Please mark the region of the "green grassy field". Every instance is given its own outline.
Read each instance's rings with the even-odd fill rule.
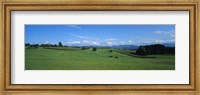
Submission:
[[[118,52],[114,51],[110,53],[111,52],[108,51],[112,49],[99,49],[96,51],[92,51],[91,49],[83,50],[65,47],[61,48],[51,49],[50,48],[46,49],[42,48],[34,49],[25,49],[25,70],[174,70],[175,68],[175,55],[149,55],[150,58],[143,58],[131,56]],[[119,58],[114,58],[117,56]]]

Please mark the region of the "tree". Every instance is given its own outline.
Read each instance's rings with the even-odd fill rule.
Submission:
[[[30,43],[25,43],[26,48],[28,46],[30,46]]]
[[[62,47],[63,46],[61,42],[59,42],[58,45],[60,47]]]
[[[54,44],[53,47],[57,47],[57,44]]]
[[[87,48],[85,47],[81,47],[82,50],[85,50]]]
[[[40,47],[45,47],[45,44],[41,44]]]
[[[35,44],[34,47],[37,48],[39,47],[39,44]]]
[[[38,48],[39,46],[39,44],[32,44],[27,48]]]
[[[51,45],[49,44],[45,44],[48,46],[46,47],[51,47]]]
[[[175,47],[167,47],[166,50],[167,54],[175,54]]]
[[[140,46],[138,50],[136,52],[137,55],[143,55],[143,56],[147,55],[146,49],[142,46]]]
[[[140,46],[138,50],[137,49],[136,54],[141,55],[143,54],[145,48],[146,54],[147,55],[162,54],[175,54],[175,47],[165,47],[164,45],[158,44],[154,44],[152,45]],[[142,51],[142,46],[144,48]]]
[[[97,48],[93,48],[93,51],[97,51]]]
[[[166,49],[167,50],[165,46],[160,44],[156,44],[152,45],[148,45],[143,47],[146,49],[147,55],[158,54],[166,54],[167,53]]]

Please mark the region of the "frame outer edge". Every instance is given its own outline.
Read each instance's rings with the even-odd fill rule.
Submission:
[[[2,35],[1,33],[2,39],[1,37],[2,43],[1,42],[2,46],[2,50],[1,48],[2,52],[2,55],[1,53],[2,59],[2,65],[1,63],[2,67],[2,71],[1,69],[2,73],[2,79],[3,83],[2,88],[4,92],[5,90],[5,80],[6,82],[5,77],[5,39],[4,41],[5,35],[5,18],[4,20],[5,16],[5,6],[4,2],[1,2],[2,6]]]
[[[198,41],[198,37],[200,36],[196,36],[199,35],[198,27],[195,27],[199,24],[197,22],[199,22],[199,18],[198,20],[197,15],[200,14],[196,11],[198,10],[196,6],[194,9],[194,10],[196,13],[197,14],[194,13],[194,21],[196,18],[196,22],[197,21],[195,25],[194,26],[196,29],[193,30],[196,32],[196,35],[195,34],[196,38],[197,43],[196,41],[196,47],[194,48],[198,51],[196,52],[200,52],[197,50],[199,49],[198,44],[199,46]],[[197,64],[199,62],[197,58],[198,58],[198,53],[195,53],[196,59],[195,58],[196,63],[195,61],[196,65],[197,65],[196,68],[196,72],[195,76],[196,76],[195,80],[199,80],[199,75],[196,74],[200,74],[197,72],[197,69],[199,72],[199,69],[197,67],[199,67],[199,64]],[[4,43],[4,35],[6,34],[7,36],[7,33],[5,33],[5,30],[8,31],[7,28],[8,26],[4,27],[3,26],[1,30],[4,30],[2,32],[3,36],[2,34],[3,38],[2,36],[2,42]],[[3,18],[5,18],[7,14],[6,13],[7,10],[5,4],[3,4],[3,8],[2,8],[4,13]],[[5,78],[4,77],[4,82],[5,84],[4,89],[5,91],[8,86],[7,83],[9,82],[6,82],[10,80],[8,80]],[[4,26],[7,25],[8,21],[7,21],[4,19],[1,20],[5,23],[3,23]],[[0,47],[1,48],[4,50],[7,49],[5,47],[5,43],[4,45],[3,43],[2,47]],[[196,86],[198,89],[198,85],[196,85],[198,82],[195,82],[195,88]],[[1,52],[3,53],[3,59],[4,57],[5,51]],[[6,39],[5,40],[7,40],[6,35],[5,37]],[[2,60],[4,64],[4,62],[6,61]],[[3,63],[3,67],[5,67],[4,65]],[[5,76],[6,76],[5,72],[3,75],[5,74]],[[6,68],[2,68],[4,69]],[[7,65],[6,66],[7,68]],[[7,73],[7,70],[6,71]],[[199,90],[198,91],[199,93]]]

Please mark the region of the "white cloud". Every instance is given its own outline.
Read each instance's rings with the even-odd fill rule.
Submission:
[[[72,41],[74,42],[70,42],[73,44],[80,44],[80,41]]]
[[[89,37],[85,36],[78,36],[80,35],[76,36],[79,38],[86,39],[91,39]]]
[[[110,38],[104,39],[94,38],[86,36],[79,35],[75,34],[69,34],[78,38],[81,38],[77,40],[80,40],[78,41],[67,41],[63,44],[73,46],[73,45],[82,46],[106,46],[121,45],[133,45],[136,43],[131,40],[124,41],[115,39],[116,38]]]
[[[82,28],[76,25],[66,25],[69,27],[77,29],[82,30]]]
[[[50,42],[49,41],[45,41],[44,44],[49,44]]]
[[[175,30],[170,30],[172,31],[157,31],[153,32],[154,34],[163,35],[167,35],[171,37],[175,37]]]
[[[94,45],[100,45],[100,43],[96,41],[91,41],[91,44]]]
[[[111,41],[117,40],[113,38],[110,38],[106,40]]]
[[[113,42],[109,41],[108,42],[107,40],[106,45],[113,45]]]
[[[70,35],[83,39],[91,39],[89,37],[80,35],[74,34],[70,34]]]
[[[79,35],[75,34],[69,34],[71,35],[84,40],[91,40],[96,41],[100,41],[100,39],[98,38],[94,38],[86,36]]]
[[[119,45],[119,41],[116,41],[118,40],[114,38],[110,38],[105,40],[104,41],[103,39],[101,43],[106,46]]]
[[[171,43],[175,43],[175,39],[166,40],[158,39],[156,40],[146,40],[140,41],[135,44],[140,45],[147,45],[154,44],[158,44]]]
[[[156,34],[162,34],[166,32],[164,31],[156,31],[152,33]]]
[[[120,41],[119,43],[120,45],[124,45],[126,43],[124,41]]]
[[[107,40],[97,40],[85,39],[81,41],[69,41],[67,40],[63,43],[66,45],[71,46],[75,45],[80,46],[106,46],[119,45],[120,43],[120,42],[113,40],[105,39]]]
[[[87,40],[83,40],[82,43],[84,45],[101,45],[100,42],[96,41]]]
[[[153,41],[153,43],[161,44],[167,42],[164,40],[157,40]]]
[[[74,45],[78,45],[82,43],[79,41],[66,41],[65,40],[64,45],[69,45],[70,46]]]

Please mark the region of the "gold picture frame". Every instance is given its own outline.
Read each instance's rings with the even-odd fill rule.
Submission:
[[[196,94],[199,93],[199,75],[198,71],[199,67],[198,60],[199,62],[198,53],[199,55],[198,46],[199,46],[198,42],[199,32],[198,34],[199,15],[198,8],[199,2],[194,0],[194,2],[188,0],[188,2],[161,2],[163,1],[149,3],[133,1],[114,0],[108,1],[95,1],[97,0],[91,1],[86,1],[88,0],[82,1],[81,0],[73,1],[48,2],[48,0],[45,2],[33,2],[24,2],[21,0],[15,0],[19,2],[6,1],[2,2],[2,31],[1,35],[2,39],[0,41],[1,45],[1,55],[0,53],[1,59],[1,79],[3,84],[1,88],[2,92],[25,92],[29,91],[33,92],[38,91],[38,92],[45,91],[73,91],[77,94],[82,94],[85,90],[87,94],[89,90],[95,93],[103,91],[111,93],[108,91],[122,91],[124,94],[129,91],[132,91],[132,94],[137,93],[141,91],[150,92],[184,92]],[[33,85],[29,84],[25,85],[19,84],[11,84],[11,66],[10,62],[11,56],[11,31],[11,11],[17,11],[15,10],[22,11],[28,11],[39,10],[44,11],[42,10],[48,11],[71,10],[81,10],[85,11],[90,10],[96,11],[103,10],[125,11],[129,10],[140,11],[189,11],[190,39],[190,80],[189,84],[168,84],[166,85],[162,84],[156,85],[152,84],[136,85],[107,85],[101,84],[103,85],[61,85],[57,84],[39,85]],[[151,1],[157,1],[153,0]]]

